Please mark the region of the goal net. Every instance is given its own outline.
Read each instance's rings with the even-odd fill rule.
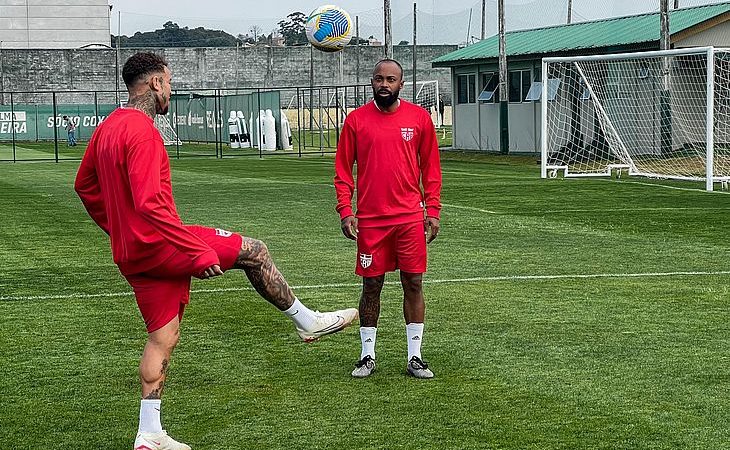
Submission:
[[[610,175],[613,170],[626,170],[628,174],[650,177],[706,181],[706,190],[712,190],[715,182],[726,182],[730,177],[730,52],[711,48],[688,49],[566,58],[543,58],[542,95],[542,176],[595,176]]]
[[[428,80],[424,81],[417,81],[415,86],[416,98],[415,103],[425,108],[430,114],[434,125],[438,126],[441,122],[438,116],[438,111],[439,87],[438,80]],[[408,101],[413,101],[413,95],[414,89],[412,81],[406,81],[399,95],[399,97]]]
[[[154,120],[155,126],[160,133],[163,140],[165,146],[177,145],[181,145],[182,143],[179,138],[166,115],[160,115],[156,115]]]
[[[182,143],[179,138],[173,127],[172,127],[167,115],[161,115],[157,114],[154,119],[154,123],[162,138],[165,146],[177,145],[181,145]],[[127,104],[127,101],[120,101],[120,107],[124,108]]]

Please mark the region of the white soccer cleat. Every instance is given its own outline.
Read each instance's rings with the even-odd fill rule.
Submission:
[[[374,360],[369,354],[364,357],[355,364],[355,368],[351,373],[353,377],[358,378],[364,378],[370,376],[375,370],[376,365]]]
[[[350,308],[337,311],[321,313],[317,311],[315,320],[311,330],[304,330],[297,327],[297,333],[304,342],[309,343],[313,342],[326,335],[338,332],[350,325],[355,320],[359,317],[358,310],[354,308]]]
[[[134,445],[134,450],[191,450],[191,447],[183,443],[178,442],[169,436],[165,430],[158,433],[138,433]]]
[[[412,376],[416,378],[423,379],[430,379],[434,377],[434,373],[430,370],[428,364],[420,358],[416,356],[413,356],[407,365],[407,372]]]

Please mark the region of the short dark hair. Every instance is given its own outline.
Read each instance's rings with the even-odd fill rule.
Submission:
[[[127,87],[130,87],[142,78],[150,74],[158,72],[164,72],[164,68],[168,65],[167,61],[161,56],[151,52],[139,52],[129,58],[125,63],[122,70],[122,77]]]
[[[402,65],[397,61],[393,59],[389,59],[387,58],[381,60],[376,63],[374,67],[373,72],[375,72],[380,65],[384,63],[393,63],[397,65],[400,70],[401,74],[401,79],[403,79],[404,75],[404,73]]]

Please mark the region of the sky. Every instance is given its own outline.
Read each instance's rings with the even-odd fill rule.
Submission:
[[[109,0],[112,7],[111,27],[113,34],[131,35],[138,31],[150,31],[160,28],[168,19],[182,26],[221,29],[233,35],[250,34],[253,26],[267,34],[278,27],[277,23],[296,10],[306,14],[322,4],[333,3],[349,12],[353,19],[358,15],[361,36],[383,38],[383,0],[268,0],[259,1],[239,0]],[[479,39],[481,32],[481,0],[417,0],[418,43],[427,44],[455,44]],[[520,29],[566,23],[568,0],[505,0],[506,20],[507,29]],[[659,0],[573,0],[573,22],[655,11],[659,10]],[[393,42],[412,39],[412,0],[391,0],[393,27]],[[497,0],[486,0],[486,37],[495,34],[497,29]],[[719,0],[678,0],[680,8],[718,2]],[[670,9],[676,0],[669,0]]]

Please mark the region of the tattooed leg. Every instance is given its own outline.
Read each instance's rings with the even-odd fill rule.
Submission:
[[[376,277],[363,277],[363,287],[359,305],[360,327],[377,327],[380,310],[380,295],[384,282],[385,275],[381,275]]]
[[[282,275],[277,269],[265,244],[261,241],[244,236],[240,252],[234,267],[243,270],[253,286],[261,296],[280,310],[284,311],[293,305],[295,295]]]
[[[142,399],[160,399],[162,395],[169,365],[170,358],[173,351],[179,340],[179,320],[177,315],[173,320],[163,327],[149,334],[140,363],[139,370],[140,378],[142,386]]]

